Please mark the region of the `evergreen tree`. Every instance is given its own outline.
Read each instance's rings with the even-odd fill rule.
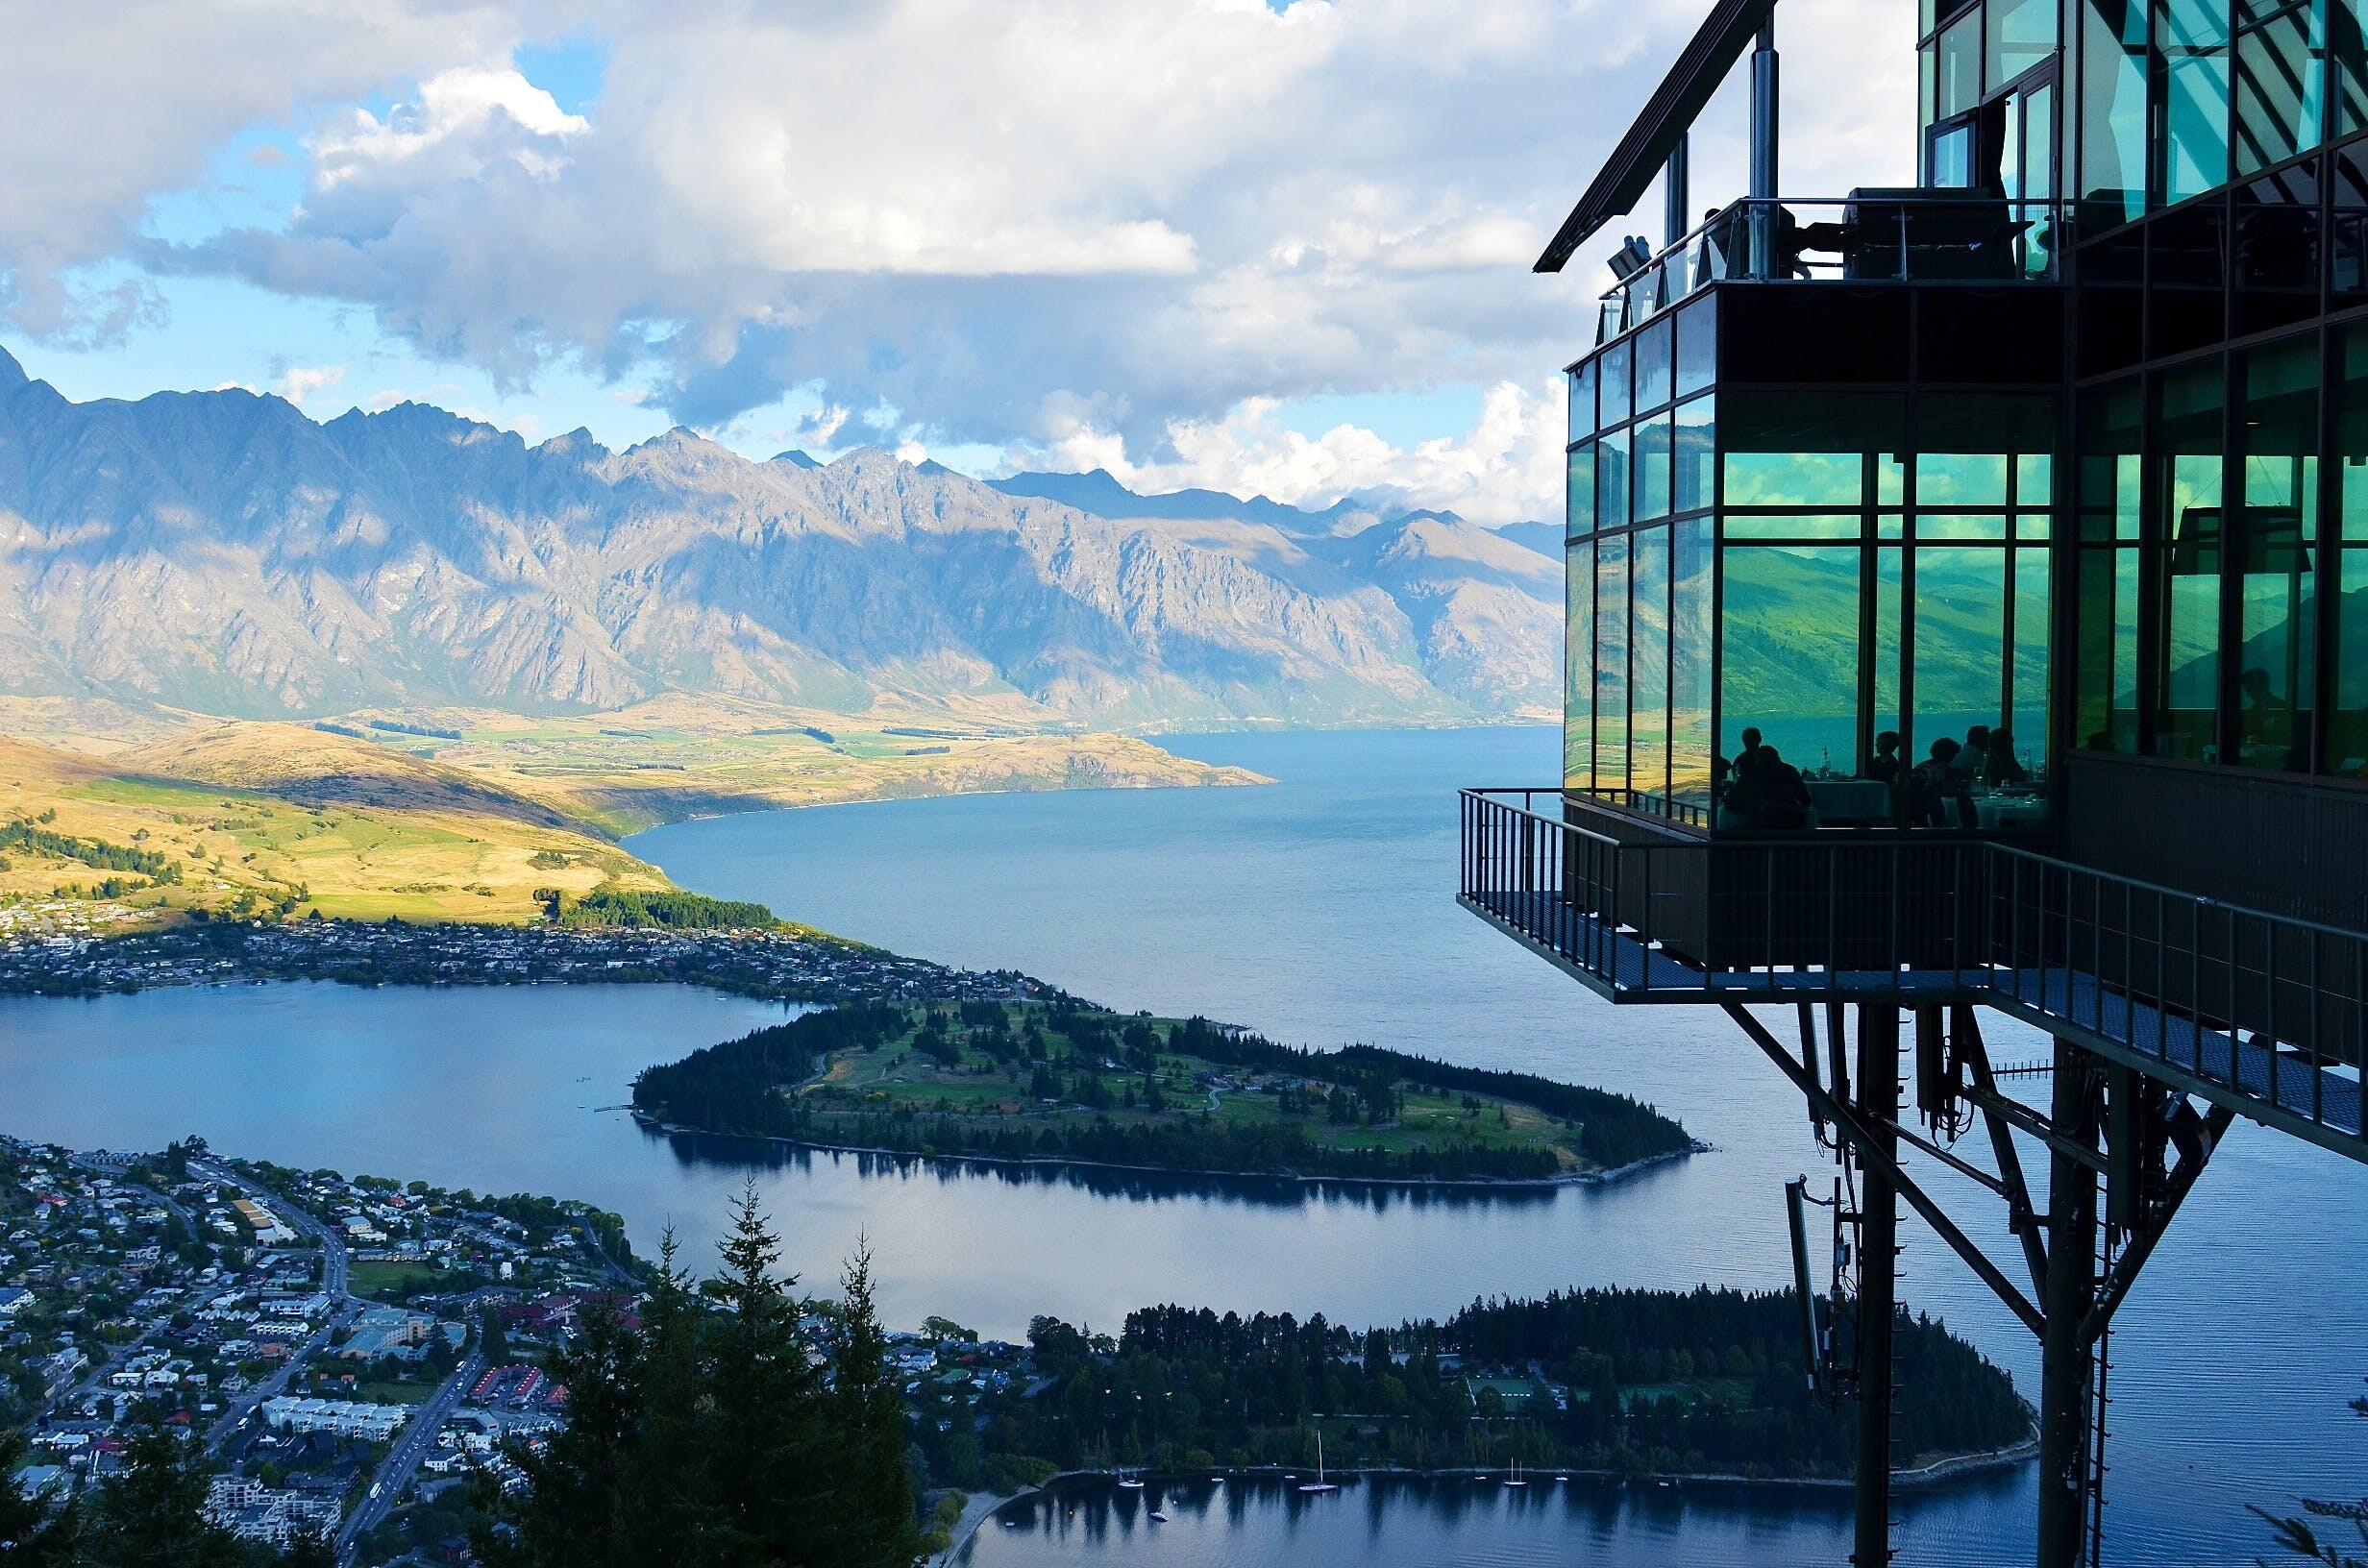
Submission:
[[[905,1462],[904,1412],[887,1359],[887,1339],[876,1315],[868,1241],[861,1239],[843,1275],[829,1418],[838,1458],[833,1492],[822,1512],[829,1527],[813,1560],[839,1568],[908,1568],[920,1553],[912,1485]]]
[[[177,1438],[163,1426],[150,1419],[132,1426],[125,1439],[124,1469],[95,1489],[74,1562],[102,1568],[242,1568],[247,1555],[231,1533],[205,1517],[209,1475],[202,1446]]]
[[[15,1476],[27,1444],[22,1432],[0,1429],[0,1559],[13,1568],[64,1568],[72,1562],[78,1517],[73,1508],[53,1509],[45,1499],[34,1496],[20,1486]]]

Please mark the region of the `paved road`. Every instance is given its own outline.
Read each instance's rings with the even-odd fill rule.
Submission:
[[[348,1516],[335,1540],[339,1568],[350,1568],[356,1557],[358,1541],[384,1519],[432,1446],[446,1418],[484,1370],[481,1351],[473,1349],[456,1369],[420,1408],[378,1469],[365,1495]]]
[[[297,1233],[318,1239],[323,1251],[322,1290],[341,1307],[349,1298],[347,1248],[341,1237],[308,1212],[279,1194],[238,1176],[226,1165],[210,1159],[192,1159],[188,1164],[193,1175],[248,1192]]]
[[[360,1311],[359,1304],[352,1304],[334,1312],[303,1344],[295,1349],[278,1369],[234,1399],[207,1433],[206,1440],[209,1454],[217,1454],[238,1428],[265,1401],[284,1392],[296,1372],[310,1358],[322,1350],[337,1331],[351,1324]]]

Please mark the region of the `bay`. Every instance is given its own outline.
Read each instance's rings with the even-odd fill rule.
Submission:
[[[1113,1330],[1126,1309],[1163,1301],[1314,1312],[1359,1325],[1448,1311],[1472,1297],[1591,1283],[1778,1286],[1786,1277],[1780,1183],[1829,1168],[1791,1092],[1723,1017],[1605,1005],[1454,906],[1454,786],[1549,779],[1553,730],[1176,737],[1176,749],[1276,776],[1262,789],[993,796],[812,809],[678,824],[632,841],[684,884],[950,963],[1016,966],[1117,1006],[1203,1013],[1312,1045],[1358,1040],[1597,1084],[1659,1103],[1717,1150],[1618,1186],[1508,1196],[925,1165],[648,1134],[615,1111],[635,1069],[780,1016],[779,1010],[671,987],[416,991],[251,986],[76,1000],[0,999],[0,1130],[87,1144],[146,1145],[193,1130],[234,1152],[492,1188],[574,1194],[622,1213],[644,1250],[671,1224],[701,1259],[728,1199],[752,1175],[809,1281],[826,1279],[861,1236],[876,1250],[892,1321],[939,1312],[1009,1338],[1038,1311]],[[2249,1563],[2262,1539],[2243,1504],[2368,1489],[2368,1426],[2344,1408],[2368,1367],[2359,1311],[2368,1173],[2323,1153],[2240,1126],[2165,1243],[2116,1333],[2109,1551],[2116,1562]],[[1635,1496],[1515,1510],[1394,1483],[1354,1498],[1358,1551],[1379,1562],[1839,1561],[1848,1531],[1834,1500],[1786,1491]],[[1163,1559],[1196,1568],[1289,1562],[1314,1523],[1249,1487],[1202,1532],[989,1528],[976,1560],[1026,1566]],[[2029,1469],[1906,1499],[1901,1561],[2014,1563],[2030,1555]],[[1945,1316],[2032,1387],[2036,1362],[2022,1332],[1927,1232],[1908,1226],[1908,1302]],[[1977,1236],[2009,1250],[1994,1206],[1957,1206]],[[2036,1057],[2039,1041],[2002,1031],[2001,1057]]]

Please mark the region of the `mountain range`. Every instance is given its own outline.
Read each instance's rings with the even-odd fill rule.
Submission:
[[[316,423],[284,400],[236,389],[74,404],[0,351],[0,696],[95,699],[249,718],[308,718],[369,706],[455,704],[525,713],[593,713],[682,693],[846,713],[953,708],[1015,724],[1125,727],[1240,723],[1451,723],[1558,712],[1562,568],[1543,528],[1493,531],[1441,512],[1386,515],[1345,504],[1319,512],[1203,491],[1139,497],[1107,475],[1025,475],[991,483],[863,449],[825,463],[796,452],[756,462],[681,428],[620,452],[579,430],[530,447],[517,435],[416,403]]]

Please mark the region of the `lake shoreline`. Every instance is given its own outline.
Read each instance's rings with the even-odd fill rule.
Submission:
[[[1750,1476],[1729,1472],[1633,1472],[1583,1467],[1556,1468],[1550,1472],[1553,1481],[1569,1480],[1673,1486],[1690,1483],[1743,1486],[1758,1489],[1844,1490],[1855,1485],[1847,1476]],[[2035,1427],[2024,1440],[2007,1448],[1941,1456],[1920,1466],[1892,1471],[1894,1487],[1919,1490],[1991,1471],[2015,1467],[2035,1458],[2040,1444]],[[980,1530],[1015,1502],[1048,1494],[1062,1482],[1115,1480],[1120,1472],[1103,1468],[1063,1471],[1035,1485],[999,1496],[973,1494],[962,1515],[966,1527],[935,1562],[946,1565],[959,1560]],[[1500,1468],[1455,1466],[1433,1468],[1371,1465],[1344,1468],[1329,1473],[1345,1478],[1440,1481],[1468,1478],[1477,1482],[1506,1473]],[[1192,1482],[1231,1480],[1283,1481],[1300,1473],[1276,1466],[1254,1466],[1219,1470],[1160,1473],[1160,1479]]]
[[[741,1139],[831,1153],[866,1155],[936,1164],[977,1164],[1007,1167],[1063,1167],[1156,1175],[1187,1180],[1269,1181],[1309,1185],[1337,1184],[1423,1190],[1439,1188],[1549,1191],[1565,1188],[1609,1186],[1675,1161],[1715,1151],[1713,1144],[1697,1139],[1685,1148],[1664,1152],[1615,1167],[1539,1178],[1374,1177],[1270,1171],[1206,1170],[1125,1164],[1058,1156],[1008,1156],[937,1153],[866,1145],[842,1144],[774,1135],[728,1133],[665,1121],[629,1106],[627,1113],[645,1130],[668,1135]]]

